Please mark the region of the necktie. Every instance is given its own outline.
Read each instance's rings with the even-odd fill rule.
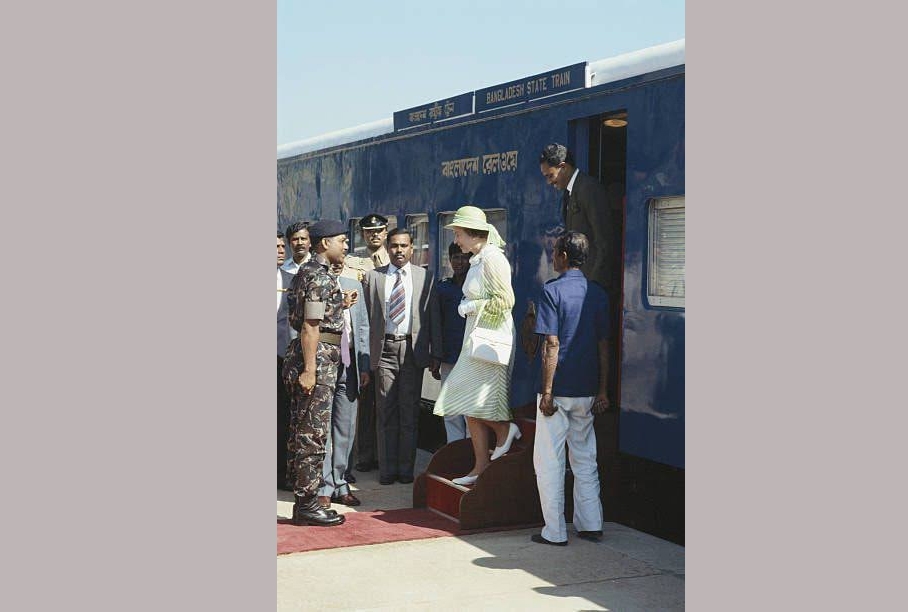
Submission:
[[[403,321],[405,310],[405,292],[402,281],[402,270],[398,269],[396,273],[396,277],[389,303],[389,313],[391,321],[397,325]]]
[[[343,310],[344,328],[341,337],[340,349],[342,362],[345,368],[349,367],[351,362],[350,357],[350,346],[349,339],[352,331],[351,318],[349,309]]]
[[[343,330],[341,334],[340,349],[342,363],[346,369],[350,365],[350,339],[352,332],[350,309],[342,309],[344,324]],[[342,289],[339,280],[336,280],[338,288]]]
[[[562,206],[562,217],[565,223],[567,223],[568,213],[568,207],[570,199],[570,193],[566,188],[563,193]]]

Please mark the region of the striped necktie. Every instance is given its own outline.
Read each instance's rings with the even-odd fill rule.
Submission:
[[[398,269],[396,273],[396,277],[390,298],[389,305],[389,315],[392,322],[398,325],[403,321],[405,310],[405,292],[402,280],[402,270]]]

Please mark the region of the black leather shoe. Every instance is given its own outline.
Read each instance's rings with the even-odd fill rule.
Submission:
[[[354,484],[356,483],[356,478],[354,474],[350,471],[348,470],[344,475],[344,479],[347,483]]]
[[[352,507],[361,505],[361,501],[350,492],[342,495],[335,495],[332,499],[333,502]]]
[[[404,484],[408,484],[413,483],[414,479],[412,476],[399,476],[397,480],[401,483]]]
[[[569,543],[567,541],[561,542],[556,542],[550,541],[543,537],[540,532],[540,534],[534,534],[531,536],[531,540],[536,543],[540,543],[545,544],[557,546],[565,546]]]
[[[308,500],[303,501],[302,498],[297,498],[293,509],[292,524],[297,525],[330,526],[342,525],[345,521],[345,517],[332,510],[326,510],[320,506],[317,498],[314,496]]]
[[[394,476],[389,476],[385,477],[383,476],[379,478],[379,483],[382,485],[390,485],[394,483],[398,477]]]
[[[602,537],[602,533],[601,529],[596,531],[578,531],[578,537],[582,538],[582,539],[594,542],[600,542]]]

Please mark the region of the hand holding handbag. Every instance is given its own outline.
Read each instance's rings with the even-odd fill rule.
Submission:
[[[510,361],[513,339],[510,333],[493,329],[475,327],[470,336],[470,356],[478,360],[501,365],[508,365]]]

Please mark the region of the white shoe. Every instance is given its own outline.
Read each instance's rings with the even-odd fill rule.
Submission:
[[[514,439],[520,439],[521,435],[522,435],[518,426],[514,423],[510,423],[509,432],[504,444],[500,447],[496,447],[491,456],[491,460],[494,460],[504,455],[509,451]]]
[[[478,480],[478,475],[468,475],[454,479],[451,481],[455,484],[464,486],[467,485],[472,485]]]

